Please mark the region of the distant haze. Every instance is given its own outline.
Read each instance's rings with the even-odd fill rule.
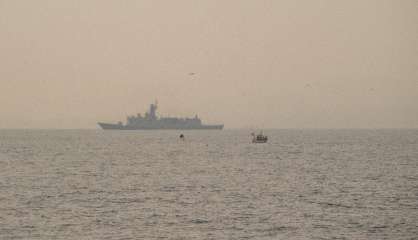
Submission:
[[[74,0],[70,1],[44,0],[0,0],[0,128],[97,128],[96,121],[114,122],[125,119],[126,115],[146,111],[149,104],[157,99],[159,103],[159,113],[166,116],[200,116],[205,123],[224,123],[227,128],[418,128],[418,1],[414,0],[280,1],[245,0],[133,1]]]

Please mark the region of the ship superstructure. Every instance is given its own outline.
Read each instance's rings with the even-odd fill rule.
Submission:
[[[128,116],[125,125],[121,122],[115,123],[104,123],[100,122],[98,123],[101,128],[107,130],[140,130],[163,129],[223,129],[224,125],[223,124],[213,125],[204,125],[201,120],[196,114],[194,118],[158,117],[156,113],[157,109],[157,103],[150,104],[149,110],[143,116],[139,113],[136,115]]]

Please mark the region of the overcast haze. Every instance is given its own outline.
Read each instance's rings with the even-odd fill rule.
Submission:
[[[200,116],[205,123],[224,123],[226,128],[254,127],[259,128],[418,128],[418,0],[292,1],[213,1],[105,1],[101,0],[83,1],[39,1],[0,0],[0,128],[97,128],[96,121],[114,122],[125,119],[126,115],[146,111],[150,103],[158,98],[160,114],[167,116]]]

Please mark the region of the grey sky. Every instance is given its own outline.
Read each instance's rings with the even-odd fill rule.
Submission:
[[[225,123],[226,128],[241,127],[272,128],[343,128],[418,127],[418,0],[293,1],[206,0],[174,1],[114,1],[0,0],[0,128],[97,128],[96,121],[123,121],[126,115],[145,111],[150,103],[158,98],[160,114],[174,116],[193,116],[196,112],[206,123]]]

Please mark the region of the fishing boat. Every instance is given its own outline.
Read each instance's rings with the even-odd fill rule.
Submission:
[[[256,135],[254,133],[250,134],[253,136],[252,143],[266,143],[268,141],[268,137],[261,132],[260,133]]]

